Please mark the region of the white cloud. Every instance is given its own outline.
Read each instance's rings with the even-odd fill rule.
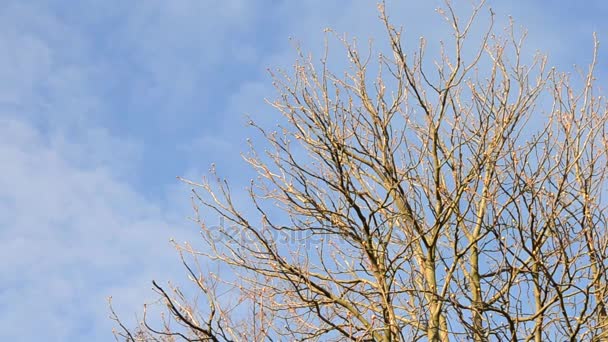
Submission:
[[[130,182],[139,177],[141,156],[144,146],[136,140],[118,136],[102,125],[107,114],[98,77],[105,66],[96,64],[78,30],[66,24],[46,8],[29,3],[8,2],[0,15],[0,109],[0,257],[3,261],[0,268],[0,341],[109,341],[112,323],[108,318],[106,296],[115,295],[117,308],[128,319],[155,295],[149,289],[151,279],[168,280],[183,274],[168,241],[172,235],[179,240],[194,239],[196,228],[181,218],[183,212],[166,203],[161,204],[140,194]],[[162,197],[164,191],[158,190],[155,195]]]
[[[0,256],[4,261],[0,267],[0,277],[5,282],[0,288],[0,340],[38,340],[44,330],[44,339],[50,341],[66,341],[87,336],[91,339],[108,340],[110,329],[104,298],[112,294],[124,303],[143,303],[152,294],[142,291],[149,287],[150,278],[164,279],[175,275],[176,258],[168,243],[171,233],[181,240],[193,235],[177,228],[161,208],[136,193],[129,185],[116,180],[109,169],[98,163],[82,168],[75,166],[62,155],[65,149],[59,148],[26,123],[15,120],[0,120],[0,164],[3,168],[0,178],[0,242]],[[131,313],[139,309],[134,304],[125,311]],[[42,330],[26,329],[33,324]],[[131,298],[124,298],[127,293],[138,294]],[[142,292],[135,292],[132,288],[139,288]]]

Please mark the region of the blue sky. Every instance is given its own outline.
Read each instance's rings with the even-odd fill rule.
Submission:
[[[190,212],[188,189],[176,180],[176,175],[195,179],[206,174],[212,161],[237,190],[246,186],[250,174],[240,157],[246,137],[255,135],[245,125],[245,114],[266,125],[272,125],[278,114],[263,102],[275,95],[266,68],[275,67],[290,68],[296,56],[289,36],[300,42],[304,49],[320,57],[326,26],[359,38],[363,42],[372,37],[382,47],[384,36],[373,1],[199,0],[68,1],[64,0],[35,1],[3,0],[0,10],[0,253],[0,341],[107,341],[112,338],[106,298],[112,294],[117,311],[128,320],[141,311],[141,304],[154,299],[150,280],[185,282],[185,275],[168,240],[189,241],[196,245],[197,228],[186,219]],[[596,31],[602,44],[598,68],[599,84],[606,84],[608,33],[608,4],[604,1],[518,1],[488,1],[497,14],[499,28],[504,26],[508,14],[529,30],[528,56],[539,50],[550,54],[549,64],[566,71],[591,61],[592,31]],[[403,24],[408,39],[426,36],[432,47],[446,30],[435,11],[439,1],[388,1],[389,13],[396,24]],[[339,69],[344,52],[336,48],[331,55]],[[458,1],[455,6],[465,14],[470,1]]]

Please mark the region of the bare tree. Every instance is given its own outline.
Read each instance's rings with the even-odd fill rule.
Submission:
[[[411,55],[403,48],[400,30],[394,27],[380,5],[391,54],[362,53],[351,40],[342,39],[351,67],[342,77],[327,69],[326,56],[319,63],[302,53],[293,71],[273,74],[279,97],[272,104],[286,121],[274,132],[252,122],[270,148],[262,152],[252,146],[245,159],[260,175],[249,187],[250,206],[256,213],[248,216],[236,207],[228,182],[215,175],[200,183],[184,180],[193,187],[194,207],[205,206],[220,216],[229,227],[210,227],[197,217],[205,237],[200,249],[176,244],[190,278],[204,298],[189,299],[179,288],[153,283],[168,311],[164,325],[154,328],[144,318],[139,328],[131,330],[118,321],[117,338],[132,341],[350,340],[357,341],[474,340],[545,341],[608,341],[607,298],[608,232],[606,228],[607,108],[603,97],[594,95],[594,58],[588,70],[571,82],[569,75],[547,67],[545,56],[535,56],[529,65],[523,65],[523,40],[510,25],[503,36],[495,33],[492,10],[487,31],[476,39],[471,28],[479,13],[486,13],[483,4],[473,8],[469,19],[459,20],[448,1],[442,14],[453,30],[450,46],[442,44],[437,63],[426,65],[424,39]],[[222,276],[209,270],[210,265],[221,265],[232,273]]]

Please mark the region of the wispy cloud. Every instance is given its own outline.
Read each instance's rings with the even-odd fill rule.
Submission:
[[[160,207],[138,194],[127,184],[116,179],[109,168],[97,161],[85,166],[76,165],[63,154],[72,147],[59,146],[23,122],[3,119],[0,123],[0,163],[3,167],[0,183],[1,256],[5,261],[0,268],[0,276],[4,281],[1,287],[0,335],[3,340],[36,340],[41,338],[41,330],[26,328],[35,325],[44,331],[44,339],[54,341],[108,339],[109,327],[104,309],[105,298],[112,292],[124,301],[145,300],[146,295],[125,298],[131,287],[148,288],[150,278],[171,274],[169,266],[173,258],[167,242],[170,234],[183,236]]]

